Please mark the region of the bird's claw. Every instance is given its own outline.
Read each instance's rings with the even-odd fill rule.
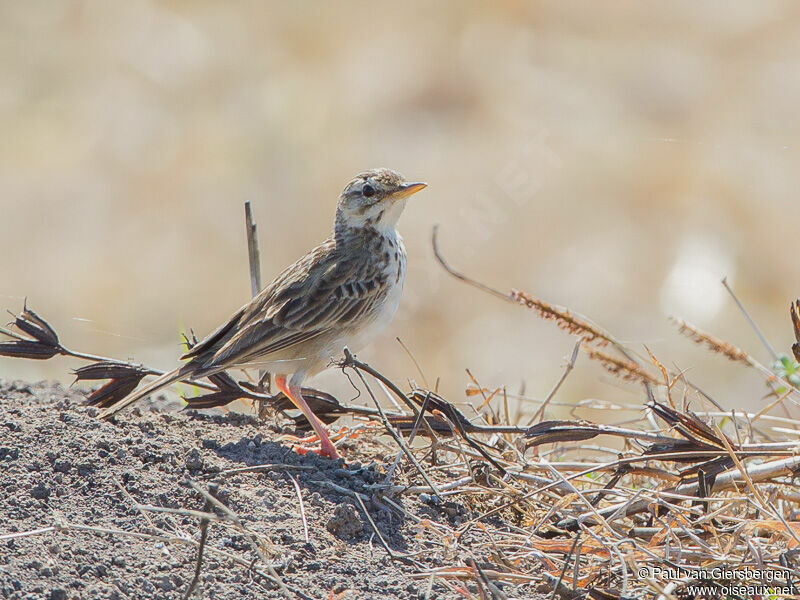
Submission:
[[[292,443],[293,450],[299,455],[303,456],[310,452],[315,452],[321,456],[325,456],[334,459],[339,458],[339,453],[333,443],[329,440],[321,440],[317,435],[313,434],[302,438],[290,435],[281,436]],[[319,446],[316,445],[319,441]]]

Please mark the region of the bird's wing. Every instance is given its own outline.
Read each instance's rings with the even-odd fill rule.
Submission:
[[[341,252],[333,240],[328,240],[283,272],[255,298],[241,309],[225,324],[183,356],[198,360],[203,369],[226,368],[251,362],[257,358],[287,350],[322,334],[347,328],[378,305],[386,293],[387,282],[385,274],[361,253]]]

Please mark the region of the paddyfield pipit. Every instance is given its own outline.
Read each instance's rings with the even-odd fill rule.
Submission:
[[[188,362],[150,383],[102,411],[100,417],[107,418],[160,388],[186,379],[205,377],[230,368],[260,367],[273,372],[275,384],[307,417],[320,440],[322,454],[335,458],[338,454],[322,423],[311,410],[301,394],[301,385],[305,378],[323,370],[348,347],[355,351],[371,341],[390,321],[398,308],[405,276],[406,252],[396,226],[408,197],[426,187],[426,183],[408,183],[400,174],[388,169],[378,169],[360,173],[345,187],[339,198],[333,231],[330,237],[280,274],[255,297],[218,328],[182,356]]]

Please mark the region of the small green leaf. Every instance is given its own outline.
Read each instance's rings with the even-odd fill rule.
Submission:
[[[800,364],[794,358],[784,354],[781,354],[773,364],[772,369],[776,376],[786,380],[795,387],[800,387]],[[785,391],[778,393],[784,393]]]

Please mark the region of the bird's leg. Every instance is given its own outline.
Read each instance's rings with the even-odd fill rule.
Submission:
[[[284,393],[297,408],[304,414],[311,424],[320,440],[321,448],[321,455],[335,459],[339,456],[335,447],[329,437],[324,425],[313,412],[305,400],[302,395],[300,386],[287,383],[286,377],[282,375],[275,375],[275,383],[279,390]]]

